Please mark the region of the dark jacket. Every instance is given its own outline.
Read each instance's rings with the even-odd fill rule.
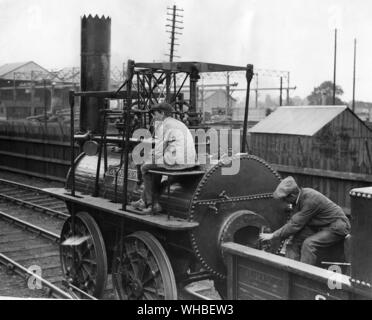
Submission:
[[[337,233],[346,236],[350,231],[350,222],[341,208],[321,193],[311,188],[302,188],[297,203],[294,207],[295,214],[293,214],[289,221],[282,227],[274,232],[274,238],[279,238],[283,239],[297,233],[306,225],[313,228],[315,230],[327,227],[332,228]]]

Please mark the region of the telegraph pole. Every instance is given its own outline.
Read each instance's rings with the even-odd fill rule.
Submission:
[[[258,107],[258,90],[257,90],[255,92],[255,106],[257,110]],[[258,80],[259,82],[258,77],[258,73],[255,73],[256,79],[256,89],[259,89],[258,88],[259,85]]]
[[[333,85],[333,105],[335,105],[336,91],[336,66],[337,48],[337,27],[335,30],[334,47],[334,68]]]
[[[283,79],[284,78],[280,77],[280,96],[279,105],[282,106],[282,98],[283,84]]]
[[[354,55],[353,72],[353,90],[352,107],[352,111],[355,112],[355,88],[356,70],[356,49],[357,41],[358,40],[354,39]]]
[[[183,12],[183,9],[178,9],[175,4],[173,7],[167,7],[167,19],[170,23],[166,25],[167,30],[165,31],[170,34],[170,43],[168,43],[170,46],[170,53],[165,55],[169,57],[169,62],[173,62],[175,57],[180,58],[179,56],[174,55],[175,50],[175,46],[180,45],[175,41],[179,39],[175,36],[183,34],[175,30],[181,30],[184,28],[179,26],[184,22],[179,19],[184,17],[178,13]],[[169,73],[166,78],[166,100],[170,103],[170,90],[171,78],[171,74]],[[176,79],[174,74],[174,90],[176,94]]]
[[[227,117],[229,113],[230,109],[230,76],[229,72],[226,72],[226,82],[227,80],[226,87],[226,111],[225,116]]]
[[[287,75],[287,106],[291,105],[290,104],[290,97],[289,93],[290,81],[290,72],[288,72]]]
[[[46,136],[47,124],[47,91],[46,84],[46,80],[44,77],[43,82],[43,92],[44,108],[44,120],[45,134]]]

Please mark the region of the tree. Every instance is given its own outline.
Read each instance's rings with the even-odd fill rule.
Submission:
[[[333,103],[333,82],[331,81],[325,81],[319,86],[314,88],[313,92],[308,96],[307,97],[308,102],[309,100],[309,105],[332,105]],[[341,105],[346,104],[337,96],[341,96],[344,93],[342,88],[341,87],[341,86],[336,85],[336,91],[335,104],[337,105]]]

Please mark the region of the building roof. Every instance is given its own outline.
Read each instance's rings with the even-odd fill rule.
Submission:
[[[46,74],[50,74],[50,72],[46,69],[42,67],[38,64],[32,61],[27,61],[25,62],[20,62],[4,64],[5,65],[0,66],[0,78],[7,79],[13,79],[13,73],[24,69],[26,72],[31,74],[31,70],[30,67],[33,68],[32,71],[37,71],[42,72]],[[29,80],[27,79],[31,77],[27,75],[21,77],[23,81],[24,80]]]
[[[217,89],[214,91],[207,91],[204,95],[204,100],[207,100],[218,93],[223,93],[226,97],[226,90],[221,89]],[[230,99],[234,101],[238,101],[235,98],[230,95]],[[200,90],[203,90],[201,89],[200,88],[199,86],[199,89]]]
[[[292,106],[290,107],[279,107],[272,113],[249,130],[250,133],[261,133],[280,134],[297,135],[312,136],[316,133],[340,114],[347,109],[347,106]]]
[[[0,67],[0,78],[5,75],[9,73],[18,69],[24,65],[25,65],[29,62],[18,62],[14,63],[11,63],[5,64],[1,66]]]

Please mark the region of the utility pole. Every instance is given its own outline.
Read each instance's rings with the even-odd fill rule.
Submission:
[[[170,34],[170,43],[168,43],[170,46],[170,53],[165,55],[169,57],[169,62],[173,62],[175,57],[180,58],[174,54],[175,50],[175,46],[180,45],[175,41],[179,39],[175,36],[183,34],[175,29],[181,30],[184,28],[179,26],[184,22],[178,19],[184,17],[177,13],[183,12],[183,9],[178,9],[175,4],[173,7],[167,7],[167,19],[170,23],[167,24],[166,27],[167,28],[166,32]],[[166,100],[170,103],[170,90],[171,78],[171,74],[169,73],[166,78]],[[174,90],[176,95],[176,79],[175,74],[173,79],[174,83]]]
[[[290,72],[288,72],[287,75],[287,106],[291,105],[290,104],[290,97],[289,93],[290,81]]]
[[[283,79],[284,78],[280,77],[280,96],[279,105],[282,106],[282,98],[283,84]]]
[[[226,110],[225,115],[227,118],[230,108],[230,76],[229,72],[226,72],[226,103]]]
[[[200,79],[202,80],[201,89],[201,110],[203,117],[205,117],[204,110],[204,89],[205,91],[204,82],[204,78]]]
[[[255,106],[257,110],[258,107],[258,90],[255,90]],[[258,73],[255,73],[256,79],[256,89],[258,89],[259,84],[258,80],[259,82],[258,77]]]
[[[127,78],[126,69],[127,71],[125,62],[123,62],[122,65],[122,83],[124,83],[126,78]],[[124,105],[124,99],[122,99],[118,101],[121,101],[119,105],[119,107],[122,109],[120,110],[124,110],[125,106]]]
[[[355,37],[354,42],[354,55],[353,72],[353,90],[352,107],[352,111],[355,112],[355,88],[356,70],[356,49],[357,41]]]
[[[46,136],[47,124],[47,93],[46,84],[46,80],[44,77],[43,81],[43,85],[44,89],[43,87],[44,105],[44,122],[45,130],[45,134]]]
[[[35,114],[35,106],[34,102],[35,94],[35,86],[34,75],[34,71],[31,71],[31,83],[30,92],[31,98],[30,96],[31,108],[31,116],[34,116]]]
[[[335,105],[336,91],[336,68],[337,46],[337,28],[335,29],[334,46],[334,68],[333,85],[333,105]]]
[[[13,72],[13,100],[15,106],[16,100],[16,72]]]

